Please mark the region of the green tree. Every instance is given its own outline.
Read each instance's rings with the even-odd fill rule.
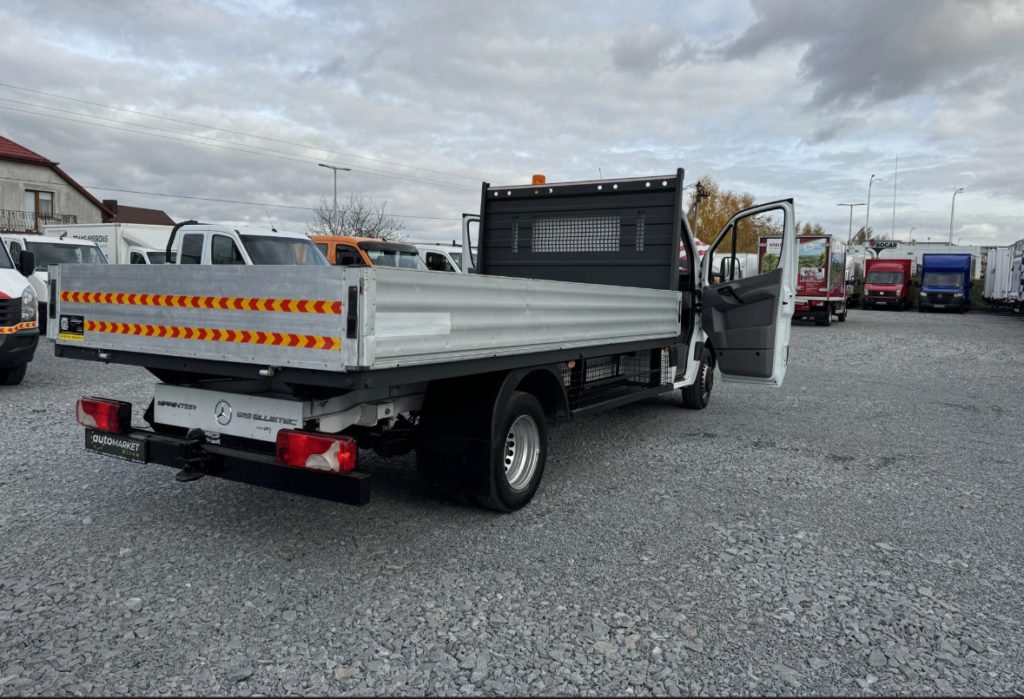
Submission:
[[[755,195],[748,193],[738,193],[723,189],[709,176],[705,175],[699,179],[696,185],[688,220],[697,238],[706,243],[711,243],[734,214],[741,210],[752,207],[755,203]],[[756,216],[747,218],[741,221],[737,233],[737,252],[757,253],[758,239],[763,236],[779,235],[783,232],[777,228],[778,221],[769,217]],[[825,235],[824,228],[818,223],[796,223],[796,230],[803,235]]]

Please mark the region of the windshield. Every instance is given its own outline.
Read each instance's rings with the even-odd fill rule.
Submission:
[[[240,238],[254,265],[328,265],[327,260],[311,241],[307,239],[303,239],[242,234]]]
[[[945,273],[925,273],[922,280],[922,286],[931,287],[952,287],[959,288],[962,284],[962,274],[954,272],[949,272]]]
[[[400,250],[372,249],[364,249],[374,266],[382,266],[421,270],[427,270],[425,263],[421,260],[417,253]]]
[[[106,264],[106,260],[101,250],[94,244],[89,243],[77,244],[63,244],[33,241],[26,241],[26,249],[34,252],[36,268],[44,270],[49,264],[74,264],[78,263],[95,264]]]
[[[902,284],[902,273],[899,271],[872,271],[867,276],[866,282],[870,284]]]
[[[0,243],[0,269],[13,269],[14,267],[13,263],[4,244]]]

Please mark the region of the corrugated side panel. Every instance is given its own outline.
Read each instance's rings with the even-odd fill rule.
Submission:
[[[518,278],[372,268],[368,277],[368,301],[374,312],[365,314],[362,331],[363,364],[377,369],[609,344],[676,337],[679,333],[678,311],[681,294],[675,291]]]
[[[262,364],[283,367],[340,371],[356,363],[358,342],[346,338],[347,286],[358,283],[359,270],[330,267],[127,265],[64,265],[60,269],[58,318],[50,322],[57,325],[56,343],[79,347],[158,354],[175,357]]]

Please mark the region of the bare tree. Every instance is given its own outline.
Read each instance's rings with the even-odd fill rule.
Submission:
[[[307,225],[307,234],[312,235],[338,235],[357,236],[402,241],[407,237],[402,233],[405,223],[386,213],[386,202],[377,203],[361,195],[349,194],[348,200],[335,207],[332,200],[322,196],[320,205],[314,209],[315,221]]]

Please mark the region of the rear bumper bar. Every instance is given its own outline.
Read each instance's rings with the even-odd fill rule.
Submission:
[[[370,475],[355,471],[345,474],[279,465],[273,455],[208,443],[201,439],[164,435],[141,429],[134,429],[124,434],[113,434],[87,428],[85,434],[87,450],[140,463],[154,463],[186,470],[195,473],[353,505],[366,505],[370,499]]]

